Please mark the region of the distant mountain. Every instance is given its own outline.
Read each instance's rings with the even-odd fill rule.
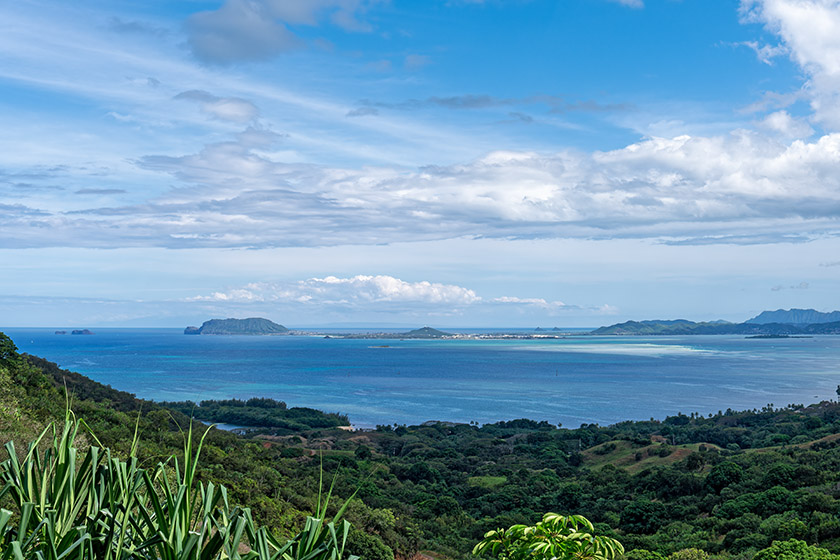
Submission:
[[[798,325],[779,323],[730,323],[718,321],[697,323],[685,320],[650,320],[648,321],[629,321],[609,326],[601,327],[590,333],[596,335],[713,335],[734,334],[751,336],[766,335],[779,336],[784,335],[840,334],[840,321],[829,323],[819,323],[804,325]]]
[[[239,319],[229,318],[227,319],[214,319],[204,322],[201,327],[190,326],[184,330],[184,334],[199,335],[260,335],[285,334],[289,332],[288,328],[263,318],[255,318]]]
[[[746,323],[758,324],[777,323],[796,325],[801,325],[799,326],[836,322],[840,321],[840,311],[835,311],[828,313],[820,312],[813,309],[794,309],[786,310],[781,309],[774,311],[764,311],[757,316],[746,321]]]
[[[425,327],[417,329],[398,335],[402,338],[441,338],[451,336],[451,334],[429,327]]]

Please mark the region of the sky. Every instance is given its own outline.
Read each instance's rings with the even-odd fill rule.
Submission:
[[[766,309],[799,307],[830,311],[840,305],[840,0],[249,0],[88,0],[77,2],[24,0],[0,4],[0,326],[108,327],[183,327],[216,317],[266,317],[291,327],[358,325],[464,327],[589,327],[636,319],[745,320]]]

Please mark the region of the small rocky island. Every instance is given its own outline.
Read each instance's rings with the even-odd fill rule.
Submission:
[[[71,335],[93,335],[94,333],[88,329],[76,329],[78,330],[73,330],[71,331]]]
[[[189,326],[185,328],[184,334],[191,335],[266,335],[287,334],[290,332],[288,328],[264,318],[251,318],[241,319],[229,318],[227,319],[213,319],[204,322],[201,327]]]

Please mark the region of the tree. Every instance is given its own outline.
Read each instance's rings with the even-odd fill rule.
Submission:
[[[592,535],[594,528],[591,522],[581,515],[565,516],[547,512],[536,526],[514,525],[509,528],[489,531],[473,550],[474,555],[488,552],[496,556],[501,560],[609,560],[623,554],[624,548],[618,541],[609,537]]]
[[[646,534],[654,534],[668,519],[666,506],[661,503],[643,499],[638,499],[631,503],[622,511],[620,521],[620,528],[628,532]]]
[[[695,548],[688,548],[675,552],[668,556],[667,560],[709,560],[709,555],[705,551]]]
[[[636,549],[628,552],[624,555],[624,560],[665,560],[665,557],[658,553],[644,549]]]
[[[743,468],[738,464],[730,462],[724,462],[714,466],[706,478],[706,483],[718,493],[724,488],[731,484],[738,483],[741,479],[743,475]]]
[[[0,333],[0,366],[5,366],[10,368],[17,365],[20,361],[20,357],[18,353],[15,345],[11,339],[3,333]]]
[[[833,554],[825,549],[814,546],[809,546],[806,542],[794,539],[784,541],[776,541],[771,546],[760,551],[754,556],[753,560],[840,560],[840,555]]]

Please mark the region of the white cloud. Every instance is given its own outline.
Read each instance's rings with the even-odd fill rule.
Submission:
[[[531,305],[543,308],[558,308],[567,307],[566,304],[561,301],[556,301],[550,302],[542,298],[524,298],[512,296],[505,296],[496,298],[491,301],[495,303],[506,304]]]
[[[457,285],[426,281],[411,282],[387,275],[358,275],[349,277],[328,276],[311,278],[295,282],[257,282],[190,298],[183,301],[236,306],[256,306],[266,310],[266,305],[291,309],[347,312],[357,310],[392,313],[420,313],[432,316],[439,314],[460,314],[468,310],[473,314],[494,314],[502,307],[519,315],[544,314],[549,316],[575,314],[580,315],[601,315],[614,313],[615,309],[610,306],[588,306],[570,305],[558,300],[548,300],[544,298],[509,296],[482,298],[472,289]]]
[[[741,0],[741,11],[746,21],[759,22],[782,39],[792,58],[810,78],[805,86],[816,119],[837,131],[840,126],[840,4],[835,0]]]
[[[244,99],[233,97],[219,97],[202,90],[189,90],[177,94],[173,99],[182,100],[189,100],[198,102],[204,112],[217,119],[239,123],[246,123],[251,121],[259,116],[259,110],[254,104]]]
[[[221,292],[215,292],[209,296],[200,296],[192,299],[199,301],[238,302],[291,302],[322,305],[366,305],[380,303],[403,303],[458,306],[470,305],[481,301],[474,291],[456,285],[436,283],[426,281],[408,282],[388,275],[378,275],[372,276],[359,275],[342,278],[332,276],[313,278],[293,283],[255,283]]]
[[[148,245],[171,247],[250,247],[361,244],[453,238],[461,236],[496,237],[634,237],[720,240],[742,244],[840,232],[840,133],[828,134],[811,141],[791,141],[746,130],[713,137],[649,138],[617,150],[589,154],[567,151],[551,154],[510,151],[496,151],[476,160],[456,165],[427,167],[411,172],[389,166],[354,169],[284,163],[256,150],[276,141],[275,133],[250,128],[233,141],[208,145],[201,152],[180,157],[154,156],[138,162],[142,169],[170,175],[182,186],[144,204],[51,213],[33,207],[39,218],[13,213],[0,224],[0,233],[29,246],[66,245],[101,247]],[[767,118],[764,125],[791,137],[807,132],[804,124],[781,112]]]
[[[780,45],[774,45],[760,44],[755,41],[745,41],[737,44],[745,46],[753,50],[760,62],[769,65],[773,65],[773,59],[775,58],[789,53],[789,49],[787,47]]]
[[[770,131],[775,132],[788,139],[805,138],[811,136],[814,132],[813,128],[804,120],[793,117],[786,111],[782,110],[767,115],[758,125]]]

